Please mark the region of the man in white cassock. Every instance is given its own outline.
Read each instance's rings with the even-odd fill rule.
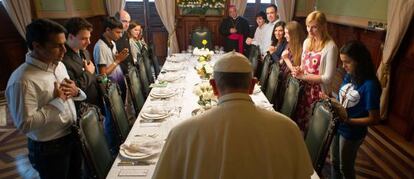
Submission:
[[[214,92],[219,98],[218,106],[213,108],[178,125],[171,130],[157,164],[153,178],[166,178],[173,179],[178,178],[207,179],[230,178],[266,179],[271,178],[310,178],[313,172],[311,161],[302,136],[299,129],[293,121],[282,114],[257,107],[249,95],[253,90],[256,80],[252,78],[252,68],[246,57],[236,52],[229,52],[221,57],[214,66],[214,79],[210,80]]]

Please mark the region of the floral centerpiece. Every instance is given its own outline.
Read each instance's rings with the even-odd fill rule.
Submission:
[[[181,11],[183,11],[180,13],[184,15],[191,14],[208,14],[208,10],[219,10],[219,14],[214,14],[217,15],[221,14],[224,9],[225,5],[225,0],[176,0],[177,4]]]
[[[208,109],[212,107],[213,106],[217,105],[217,98],[214,94],[212,87],[208,82],[203,82],[201,83],[196,85],[193,90],[194,94],[195,94],[199,97],[198,104],[204,109]]]
[[[209,54],[205,55],[200,55],[198,58],[198,62],[207,62],[211,61],[211,55]]]
[[[211,78],[213,73],[213,69],[211,65],[206,61],[203,61],[199,62],[195,68],[201,79],[209,79]]]

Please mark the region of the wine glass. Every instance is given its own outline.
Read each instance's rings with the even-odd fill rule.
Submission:
[[[193,46],[192,45],[188,45],[187,51],[188,53],[192,53],[193,49]]]
[[[220,46],[216,45],[214,47],[214,52],[215,54],[219,54],[219,47]]]

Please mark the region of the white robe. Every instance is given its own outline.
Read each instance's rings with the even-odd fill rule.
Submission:
[[[182,178],[205,179],[232,178],[264,179],[271,178],[310,178],[313,172],[311,161],[302,136],[297,126],[293,121],[281,114],[256,107],[247,94],[235,93],[220,97],[218,106],[200,115],[186,121],[172,129],[161,154],[153,178],[181,179]]]

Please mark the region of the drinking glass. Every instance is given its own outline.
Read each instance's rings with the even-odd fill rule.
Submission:
[[[188,53],[192,53],[193,49],[193,46],[192,45],[188,45],[187,51]]]

